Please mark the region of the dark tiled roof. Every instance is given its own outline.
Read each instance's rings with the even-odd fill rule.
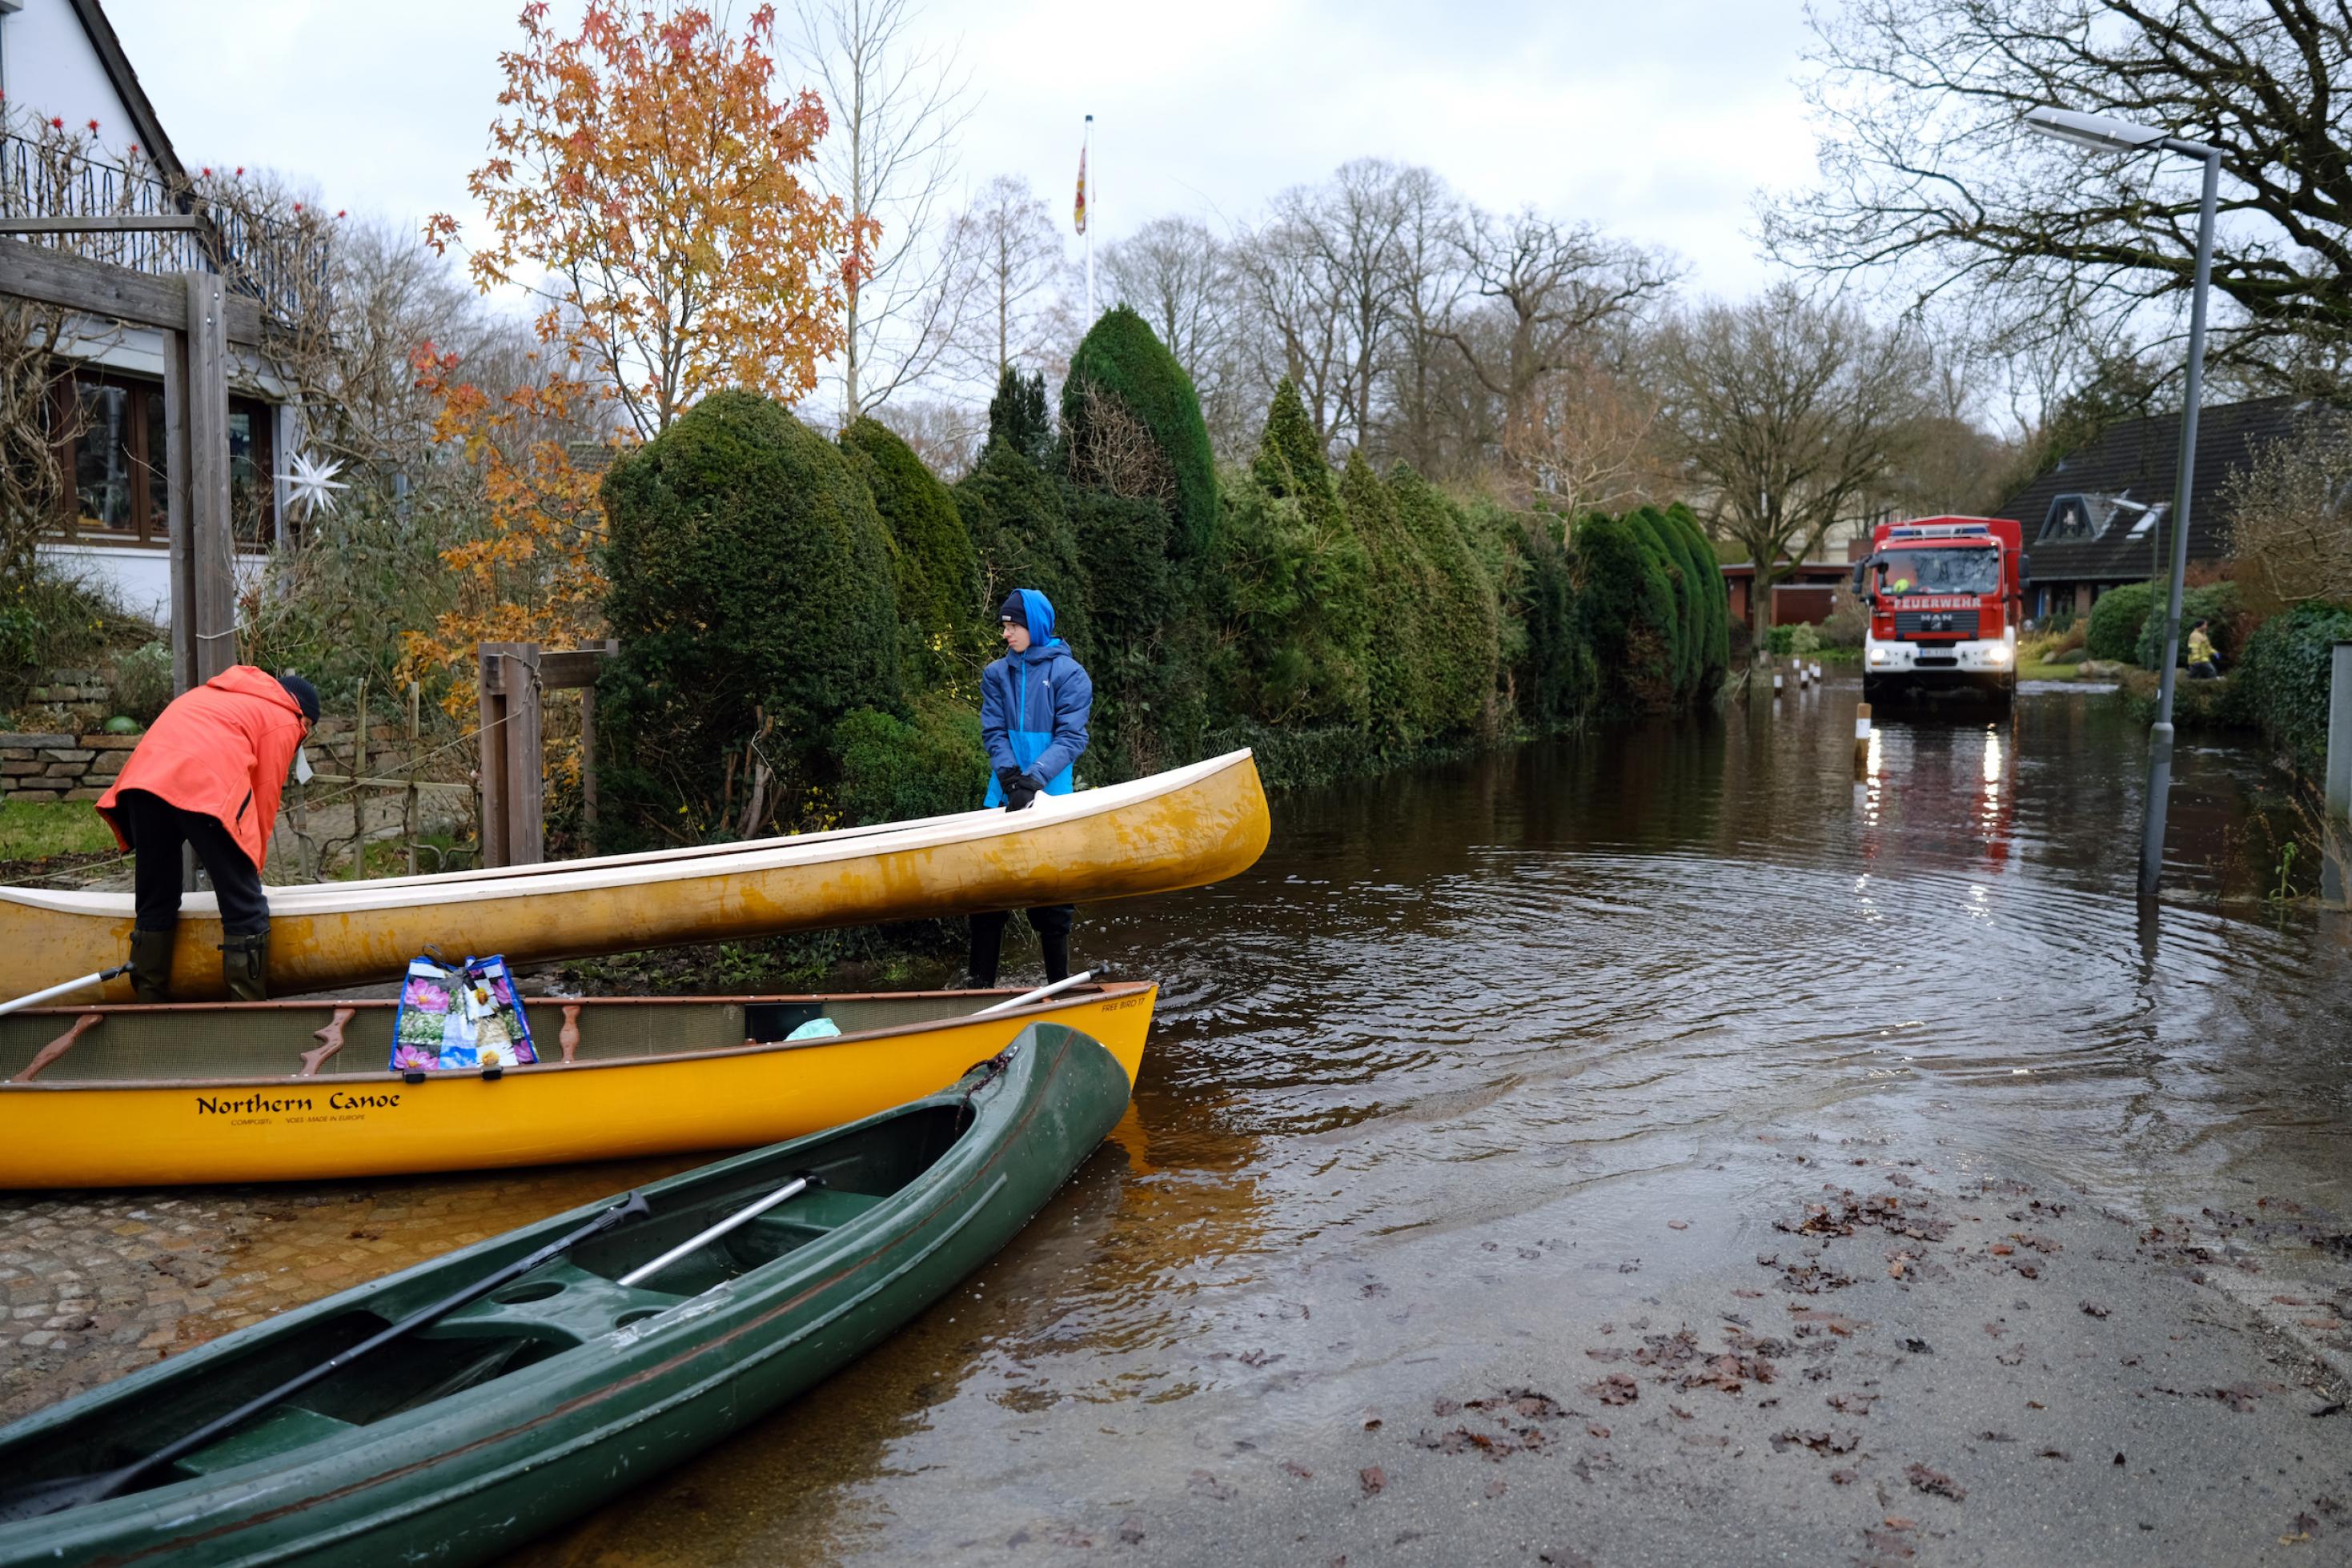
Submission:
[[[2136,509],[2117,509],[2110,521],[2101,500],[2116,497],[2167,507],[2163,535],[2168,542],[2179,437],[2179,413],[2120,421],[2006,499],[1995,515],[2021,522],[2034,581],[2127,581],[2150,578],[2158,540],[2149,529],[2133,537]],[[2263,446],[2290,433],[2304,405],[2290,396],[2205,406],[2200,414],[2190,507],[2189,556],[2192,562],[2216,562],[2227,553],[2224,486]],[[2069,495],[2091,497],[2094,538],[2040,538],[2054,502]]]

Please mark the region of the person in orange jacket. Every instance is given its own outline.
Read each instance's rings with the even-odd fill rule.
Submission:
[[[238,664],[173,700],[142,738],[121,772],[96,805],[123,849],[135,853],[135,918],[131,946],[131,982],[139,1000],[168,1001],[173,943],[182,894],[182,845],[192,844],[215,886],[223,926],[223,973],[230,997],[237,1000],[266,1000],[269,913],[261,878],[283,786],[299,747],[319,718],[319,695],[309,681]]]

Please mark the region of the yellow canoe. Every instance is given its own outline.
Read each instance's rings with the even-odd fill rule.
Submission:
[[[286,1002],[33,1009],[0,1019],[0,1188],[120,1186],[317,1179],[520,1166],[755,1146],[848,1122],[939,1090],[1039,1020],[1066,1024],[1101,1042],[1135,1081],[1158,991],[1150,983],[1108,981],[992,1017],[973,1016],[1011,991],[760,998],[525,999],[543,1062],[493,1071],[402,1074],[389,1071],[394,1002]],[[845,1032],[789,1043],[781,1037],[821,1014]]]
[[[1263,852],[1270,831],[1265,794],[1246,749],[1140,780],[1037,801],[1024,811],[979,810],[907,822],[725,845],[419,877],[271,888],[271,989],[283,996],[400,977],[410,959],[430,947],[454,958],[503,953],[513,964],[1055,903],[1096,901],[1203,885],[1244,871]],[[0,888],[0,999],[22,996],[124,961],[134,913],[131,894]],[[217,906],[208,892],[187,895],[178,933],[173,976],[174,998],[194,1000],[222,996]],[[129,1000],[128,980],[115,979],[98,1000]]]

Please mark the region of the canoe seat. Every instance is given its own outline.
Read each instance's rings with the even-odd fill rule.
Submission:
[[[821,1238],[885,1200],[881,1196],[823,1187],[805,1192],[769,1213],[747,1223],[723,1241],[736,1260],[747,1267],[757,1267]]]
[[[563,1261],[552,1262],[418,1331],[419,1337],[446,1339],[520,1337],[574,1346],[678,1303],[686,1298],[678,1293],[626,1287]]]
[[[176,1461],[173,1470],[183,1477],[207,1476],[262,1458],[278,1456],[355,1429],[354,1424],[295,1406],[281,1406],[229,1435]]]

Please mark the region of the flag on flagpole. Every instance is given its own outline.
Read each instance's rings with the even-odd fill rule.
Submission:
[[[1077,176],[1074,213],[1076,231],[1080,235],[1087,234],[1088,198],[1087,166],[1087,149],[1082,141],[1081,158]]]

